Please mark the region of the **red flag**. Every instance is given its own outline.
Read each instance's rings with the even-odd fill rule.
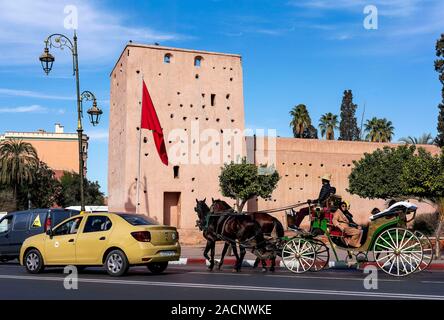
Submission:
[[[147,88],[144,81],[143,82],[142,110],[141,115],[141,129],[147,129],[152,130],[154,141],[159,155],[162,162],[166,165],[168,165],[168,158],[165,145],[162,129],[158,118],[152,101]]]

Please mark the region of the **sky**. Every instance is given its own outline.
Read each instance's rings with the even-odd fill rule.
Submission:
[[[76,132],[75,80],[72,74],[72,61],[68,50],[51,50],[56,60],[49,76],[44,75],[38,58],[43,50],[45,37],[53,33],[63,33],[72,37],[72,31],[64,28],[66,5],[73,5],[77,8],[78,18],[79,58],[81,90],[89,90],[95,93],[104,115],[98,127],[92,127],[85,116],[84,128],[90,139],[88,159],[88,178],[99,182],[103,191],[107,193],[108,130],[110,88],[109,75],[127,41],[151,44],[155,42],[165,46],[242,54],[244,83],[245,123],[247,128],[274,128],[281,137],[292,135],[289,112],[292,107],[300,103],[307,104],[314,126],[325,112],[339,113],[344,90],[351,89],[358,107],[357,114],[359,124],[365,107],[364,120],[374,116],[389,119],[395,127],[395,141],[404,136],[419,136],[426,132],[435,136],[441,89],[434,67],[436,41],[444,30],[444,0],[233,0],[125,0],[74,0],[64,1],[18,0],[0,0],[0,133],[7,131],[34,131],[42,129],[52,132],[56,122],[65,126],[65,132]],[[364,28],[364,21],[369,14],[363,12],[367,5],[375,5],[378,14],[377,29]]]

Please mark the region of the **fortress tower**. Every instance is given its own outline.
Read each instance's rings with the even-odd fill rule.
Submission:
[[[142,88],[142,77],[146,83],[163,129],[167,151],[170,159],[180,156],[182,160],[180,164],[170,163],[167,167],[161,162],[156,151],[151,132],[142,130],[139,208],[140,213],[146,214],[162,223],[170,224],[181,229],[181,235],[196,232],[195,223],[197,217],[194,211],[195,199],[207,198],[209,203],[211,199],[219,194],[218,179],[223,158],[217,163],[203,164],[199,159],[199,153],[206,143],[199,141],[199,133],[211,128],[222,136],[227,130],[241,135],[244,128],[244,113],[241,57],[237,55],[129,43],[124,49],[111,74],[111,88],[109,138],[109,170],[108,181],[110,210],[132,212],[136,211],[139,134]],[[173,132],[178,130],[186,133],[186,138],[170,139]],[[179,151],[181,155],[171,154],[172,150],[176,150],[180,143],[188,152]],[[235,157],[244,155],[246,147],[242,146],[242,153]],[[231,160],[236,155],[229,155],[225,160]],[[225,147],[231,148],[232,143],[227,142]],[[215,145],[224,143],[222,139]]]

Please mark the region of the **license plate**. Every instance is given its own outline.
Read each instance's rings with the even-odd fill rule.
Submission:
[[[161,251],[160,254],[160,256],[172,256],[176,255],[176,251]]]

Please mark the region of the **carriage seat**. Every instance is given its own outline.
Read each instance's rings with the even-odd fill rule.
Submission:
[[[394,204],[388,208],[370,217],[370,221],[373,221],[380,218],[384,217],[389,218],[398,215],[399,211],[405,211],[410,212],[415,211],[417,210],[417,206],[409,202],[403,201]]]
[[[342,231],[338,228],[334,226],[332,220],[333,220],[334,212],[337,210],[334,208],[330,208],[324,207],[321,214],[323,218],[327,220],[327,224],[330,230],[329,234],[333,237],[342,237],[343,235]],[[313,212],[312,215],[316,217],[316,212]]]

